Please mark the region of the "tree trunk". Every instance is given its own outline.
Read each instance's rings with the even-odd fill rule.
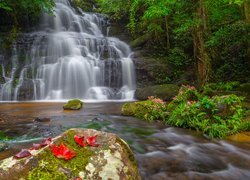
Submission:
[[[165,23],[166,31],[167,45],[167,51],[171,50],[170,49],[170,38],[169,31],[168,18],[169,17],[165,16]]]
[[[208,29],[207,26],[207,14],[205,6],[204,0],[199,0],[197,9],[196,14],[195,20],[198,20],[198,24],[199,23],[194,30],[194,39],[193,37],[194,45],[194,56],[196,61],[197,71],[197,78],[199,87],[203,86],[209,79],[209,77],[211,66],[211,60],[205,47],[205,36]]]
[[[249,8],[250,4],[250,0],[245,0],[243,4],[244,10],[244,12],[246,23],[250,23],[250,13]]]

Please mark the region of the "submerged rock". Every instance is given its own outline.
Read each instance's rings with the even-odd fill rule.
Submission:
[[[88,129],[89,130],[79,129],[71,129],[63,134],[53,139],[52,142],[55,145],[64,144],[77,155],[69,160],[58,159],[52,154],[49,145],[39,150],[30,150],[31,156],[19,160],[12,157],[0,161],[0,179],[63,179],[72,179],[76,178],[89,179],[132,179],[139,180],[141,179],[136,164],[134,156],[128,145],[124,141],[114,134]],[[96,140],[99,145],[98,147],[86,146],[88,147],[82,147],[75,143],[74,137],[76,135],[87,137],[92,136],[96,136]]]
[[[78,99],[72,99],[74,100],[69,100],[68,103],[63,106],[63,109],[66,110],[80,110],[83,106],[83,102]]]
[[[43,118],[38,117],[34,119],[34,122],[50,122],[50,118],[46,117],[41,117]]]

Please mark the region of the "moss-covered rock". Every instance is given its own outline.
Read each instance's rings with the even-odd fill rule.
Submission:
[[[144,100],[148,99],[149,96],[154,96],[163,99],[164,101],[168,101],[172,99],[172,98],[178,94],[179,88],[177,85],[171,84],[162,84],[164,85],[159,85],[151,86],[143,88],[140,88],[136,90],[135,94],[135,98],[139,100]]]
[[[133,154],[128,145],[124,141],[114,134],[88,129],[87,130],[81,129],[71,129],[63,134],[53,139],[52,143],[56,145],[61,143],[65,144],[68,148],[76,153],[76,156],[70,160],[57,159],[51,152],[49,145],[39,150],[30,150],[32,156],[18,160],[11,157],[4,160],[0,161],[0,179],[41,179],[45,180],[50,179],[71,179],[79,177],[83,179],[133,179],[140,180],[141,178],[139,174]],[[75,134],[86,137],[96,135],[97,139],[98,147],[82,147],[77,145],[74,141],[74,136]]]
[[[166,103],[161,100],[161,99],[156,98],[152,98],[145,101],[135,102],[125,103],[122,108],[122,115],[128,116],[132,116],[148,121],[161,120],[165,119],[166,113]]]
[[[79,110],[83,107],[84,103],[78,99],[72,99],[74,100],[69,100],[68,103],[63,106],[63,109],[66,110]]]
[[[130,103],[125,103],[122,107],[121,111],[122,115],[127,116],[135,116],[135,114],[138,108],[143,102],[128,102]],[[140,112],[143,113],[147,113],[145,112]]]

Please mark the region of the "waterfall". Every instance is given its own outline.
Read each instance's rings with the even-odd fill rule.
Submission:
[[[39,27],[36,31],[22,34],[22,43],[14,43],[12,49],[11,62],[5,63],[1,60],[2,77],[0,95],[0,100],[4,101],[35,100],[57,100],[77,98],[81,99],[102,100],[132,100],[135,89],[135,74],[133,61],[130,57],[132,53],[129,46],[125,43],[114,37],[107,37],[108,32],[107,19],[103,15],[96,13],[85,13],[81,9],[75,10],[67,0],[57,0],[54,10],[54,16],[46,14],[42,15]],[[11,66],[12,68],[11,72],[7,72],[7,68]]]

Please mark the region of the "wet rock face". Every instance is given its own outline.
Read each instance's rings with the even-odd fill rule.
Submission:
[[[142,88],[138,88],[135,93],[135,95],[136,99],[140,100],[144,100],[148,99],[149,96],[154,96],[163,99],[164,101],[168,101],[172,100],[172,98],[178,94],[179,88],[177,85],[171,84],[164,84],[162,85],[156,85]]]
[[[52,144],[54,145],[65,144],[68,148],[76,153],[75,157],[69,160],[58,159],[52,154],[49,145],[39,150],[29,150],[32,155],[26,158],[20,159],[15,159],[11,157],[4,160],[0,161],[0,179],[51,179],[55,178],[60,179],[71,179],[75,178],[90,179],[133,179],[140,180],[141,178],[139,174],[133,154],[128,145],[124,141],[114,134],[88,129],[89,130],[79,129],[71,129],[63,134],[53,139]],[[100,146],[96,147],[86,146],[88,147],[82,147],[75,143],[74,138],[76,134],[80,136],[88,137],[89,136],[96,136],[96,142]]]

